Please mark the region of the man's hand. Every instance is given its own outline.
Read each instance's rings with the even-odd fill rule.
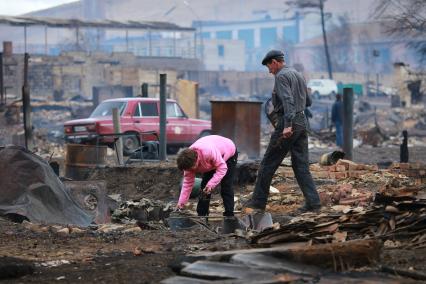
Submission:
[[[288,128],[284,128],[283,132],[283,136],[284,138],[288,138],[291,137],[291,136],[293,133],[292,127],[286,127]]]

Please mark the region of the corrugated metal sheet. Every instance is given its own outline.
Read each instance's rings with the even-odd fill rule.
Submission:
[[[93,21],[89,21],[77,19],[64,19],[40,17],[26,17],[4,16],[0,16],[0,24],[3,24],[15,26],[35,26],[39,25],[51,27],[69,27],[67,28],[80,27],[105,28],[124,29],[148,29],[152,30],[175,31],[195,31],[195,28],[181,27],[172,23],[164,22],[159,22],[127,21],[125,22],[109,20]]]

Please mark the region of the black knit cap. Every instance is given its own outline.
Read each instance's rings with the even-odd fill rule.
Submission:
[[[262,61],[262,65],[266,65],[267,63],[273,59],[284,59],[284,53],[282,51],[276,50],[272,50],[267,53]]]

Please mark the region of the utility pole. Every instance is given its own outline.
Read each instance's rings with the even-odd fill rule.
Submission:
[[[348,160],[353,160],[353,106],[354,102],[353,95],[353,88],[344,88],[343,91],[343,149],[345,156]]]
[[[28,72],[29,54],[25,52],[24,59],[24,81],[22,89],[23,112],[24,127],[25,143],[25,148],[29,151],[32,147],[32,129],[31,112],[30,95],[30,91],[28,83]]]
[[[0,109],[2,108],[5,103],[4,94],[4,90],[3,73],[3,54],[4,53],[0,52]]]
[[[326,16],[324,12],[324,2],[327,0],[288,0],[285,2],[289,7],[289,8],[302,10],[302,14],[307,14],[312,13],[312,9],[319,9],[320,13],[323,38],[325,53],[327,68],[329,79],[333,79],[332,71],[332,67],[327,39],[325,23],[326,19]]]
[[[323,37],[325,52],[326,59],[327,63],[327,67],[328,71],[329,79],[333,79],[331,62],[330,57],[328,46],[326,31],[325,27],[324,8],[324,0],[319,0],[320,2],[319,9],[320,7],[321,21]]]
[[[166,161],[167,157],[167,147],[166,126],[167,122],[166,103],[167,96],[166,95],[167,78],[167,74],[160,74],[160,149],[159,153],[161,162],[162,161]]]

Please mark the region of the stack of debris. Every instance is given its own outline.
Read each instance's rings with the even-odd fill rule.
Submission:
[[[307,213],[296,216],[281,215],[284,211],[275,211],[274,218],[281,221],[279,226],[273,226],[261,232],[237,230],[235,236],[243,237],[255,247],[267,247],[242,250],[205,253],[185,256],[185,260],[175,271],[180,275],[162,281],[164,283],[213,283],[217,281],[224,283],[278,283],[288,281],[317,281],[321,283],[389,283],[410,283],[410,279],[393,277],[400,275],[419,280],[426,280],[426,275],[416,271],[377,265],[383,249],[419,249],[426,248],[426,185],[416,185],[415,179],[422,176],[425,165],[417,164],[410,165],[394,164],[390,169],[378,170],[377,166],[363,165],[341,160],[339,164],[332,166],[314,166],[327,173],[344,173],[346,177],[332,183],[320,185],[319,189],[322,200],[326,205],[320,213]],[[296,187],[280,182],[272,186],[267,209],[277,208],[281,204],[290,202],[298,202]],[[273,178],[282,181],[283,170],[281,166],[281,171]],[[335,271],[351,271],[350,273],[336,274]]]
[[[408,177],[414,178],[416,183],[417,184],[421,185],[426,183],[426,164],[418,163],[393,163],[390,167],[390,172],[394,174],[399,174]]]
[[[394,240],[397,239],[411,239],[411,244],[421,245],[426,245],[426,239],[421,239],[421,243],[415,242],[426,228],[426,199],[419,199],[415,197],[416,191],[411,190],[412,196],[407,196],[407,191],[403,191],[392,197],[385,195],[385,193],[378,193],[375,198],[375,205],[370,207],[353,207],[346,205],[340,205],[332,206],[330,210],[319,214],[304,214],[294,218],[287,224],[282,224],[280,229],[273,231],[266,231],[250,238],[250,242],[258,244],[267,245],[286,242],[307,241],[314,243],[341,242],[348,240],[371,238],[377,238]],[[424,193],[419,197],[424,198]]]
[[[172,203],[165,203],[159,200],[154,200],[143,198],[142,199],[123,202],[112,214],[112,221],[120,223],[133,223],[137,221],[141,223],[160,223],[169,216],[172,211],[174,207]]]
[[[378,165],[372,165],[358,164],[351,161],[347,160],[340,159],[335,165],[325,166],[317,163],[310,166],[310,170],[313,177],[317,179],[332,179],[336,180],[348,178],[358,178],[365,174],[370,173],[378,172]],[[294,173],[291,167],[280,167],[276,173],[286,178],[294,178]]]

